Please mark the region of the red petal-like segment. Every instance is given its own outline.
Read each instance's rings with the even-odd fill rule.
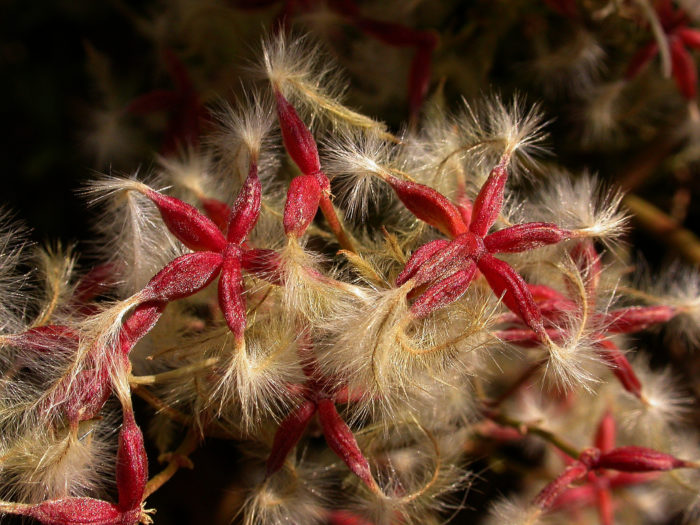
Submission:
[[[568,489],[570,484],[585,477],[589,471],[589,467],[580,461],[576,461],[567,467],[561,475],[544,487],[536,497],[533,503],[542,510],[549,510],[560,496]]]
[[[482,187],[474,202],[470,227],[470,231],[479,237],[484,237],[495,222],[502,208],[504,196],[505,185],[508,178],[508,172],[506,166],[499,163],[491,172],[487,180]]]
[[[614,448],[616,441],[616,426],[615,421],[610,411],[606,411],[600,421],[597,429],[594,443],[597,448],[601,450],[601,452],[606,453]]]
[[[280,469],[291,450],[296,446],[308,424],[311,419],[316,412],[316,404],[310,400],[306,400],[282,421],[275,435],[271,452],[266,465],[266,475],[270,476]]]
[[[218,285],[218,300],[229,328],[235,336],[237,342],[243,340],[246,323],[246,307],[243,295],[244,290],[240,256],[242,251],[236,245],[229,245],[224,254],[224,260],[221,269],[221,273]]]
[[[434,254],[423,263],[411,278],[416,282],[416,286],[436,280],[444,276],[452,273],[458,269],[464,267],[470,260],[479,258],[484,252],[483,243],[481,239],[468,232],[459,236],[442,249],[436,250]]]
[[[162,302],[147,302],[139,305],[135,308],[129,317],[122,325],[119,336],[119,345],[122,355],[126,356],[141,338],[145,336],[156,324],[168,303]]]
[[[204,288],[214,280],[218,274],[223,260],[219,253],[207,252],[198,252],[183,255],[173,260],[152,278],[140,294],[144,302],[150,301],[161,302],[168,302],[190,296]]]
[[[526,251],[544,246],[558,243],[571,237],[572,232],[561,229],[556,224],[548,223],[535,222],[520,224],[503,229],[493,233],[484,238],[485,249],[491,253],[514,253]]]
[[[257,166],[254,162],[250,164],[249,173],[243,186],[232,207],[230,218],[228,224],[227,240],[231,243],[239,244],[243,243],[252,230],[259,216],[261,200],[261,185],[257,173]]]
[[[101,369],[87,369],[81,371],[73,381],[67,383],[68,390],[59,395],[65,398],[63,409],[69,422],[74,425],[97,417],[111,394],[112,388],[108,371]]]
[[[589,239],[577,243],[570,253],[579,271],[585,278],[585,290],[592,305],[595,300],[596,292],[598,288],[602,271],[602,265],[600,256],[596,250],[592,241]]]
[[[226,240],[222,233],[213,221],[199,212],[196,208],[176,198],[163,195],[150,189],[145,195],[156,204],[165,223],[170,232],[189,248],[195,251],[221,251],[226,244]]]
[[[427,93],[430,81],[433,51],[438,40],[435,37],[435,43],[431,45],[423,45],[416,50],[412,59],[409,74],[408,88],[409,110],[412,117],[417,116]]]
[[[123,511],[140,508],[146,484],[148,480],[148,462],[144,446],[143,435],[135,421],[133,411],[125,409],[123,413],[123,423],[119,434],[116,470],[116,478],[118,493],[118,507]]]
[[[640,398],[642,393],[642,385],[634,370],[624,354],[611,340],[602,340],[598,342],[600,350],[600,354],[606,361],[610,367],[613,373],[627,391]]]
[[[60,353],[64,354],[69,351],[73,350],[77,347],[79,340],[78,334],[72,329],[66,326],[60,325],[47,325],[31,328],[19,334],[5,336],[11,341],[12,345],[26,351]]]
[[[609,312],[606,316],[607,325],[606,331],[610,333],[634,333],[645,329],[653,325],[667,322],[675,316],[676,312],[672,307],[660,305],[661,306],[633,307],[621,308]]]
[[[399,198],[408,209],[412,213],[419,219],[434,227],[452,239],[467,231],[467,227],[462,220],[461,215],[457,207],[445,197],[434,189],[427,186],[393,177],[389,177],[387,181],[393,188]]]
[[[578,508],[592,505],[596,500],[596,490],[592,485],[588,484],[587,485],[571,487],[562,492],[554,501],[551,506],[551,510],[564,509],[574,507]]]
[[[658,451],[644,447],[632,446],[627,446],[615,449],[602,455],[596,464],[595,468],[611,469],[626,472],[641,472],[664,471],[680,468],[686,468],[692,466],[688,462]]]
[[[425,262],[439,251],[447,247],[450,243],[449,241],[442,239],[437,239],[439,240],[430,241],[414,251],[402,271],[396,279],[396,285],[401,286],[411,278]]]
[[[348,511],[340,510],[335,510],[330,512],[330,514],[328,517],[328,525],[374,525],[369,521]]]
[[[677,30],[677,34],[685,45],[692,48],[700,49],[700,30],[696,29],[688,28],[681,28]]]
[[[75,498],[49,500],[28,508],[20,514],[35,519],[44,525],[134,525],[138,523],[140,515],[140,509],[124,513],[115,505],[105,501],[89,498]]]
[[[467,261],[467,267],[443,279],[429,288],[415,301],[411,307],[411,311],[415,318],[420,319],[426,317],[432,312],[449,304],[457,300],[467,290],[471,283],[476,272],[476,266],[473,261]]]
[[[656,42],[652,41],[645,45],[645,46],[638,50],[629,63],[625,75],[626,80],[630,80],[637,76],[641,71],[651,60],[658,52],[658,46]]]
[[[318,401],[318,410],[319,418],[327,444],[364,483],[373,490],[376,486],[368,462],[362,453],[351,430],[338,413],[333,401],[326,398]]]
[[[478,261],[478,268],[483,273],[494,293],[502,299],[505,305],[515,313],[538,335],[544,336],[544,330],[542,317],[540,311],[531,294],[527,284],[519,274],[507,263],[488,254],[484,254]]]
[[[321,190],[316,176],[312,175],[303,175],[293,179],[288,190],[284,211],[283,220],[284,229],[286,234],[296,237],[301,237],[313,220],[318,208],[319,203],[321,196]]]
[[[688,100],[695,100],[697,93],[697,68],[694,60],[679,38],[670,39],[670,46],[672,66],[672,74],[679,90],[684,97]]]
[[[303,174],[308,175],[313,175],[320,171],[321,167],[316,143],[311,133],[304,123],[302,122],[294,108],[277,89],[275,93],[277,105],[277,112],[284,143],[286,149],[292,159],[297,165]]]

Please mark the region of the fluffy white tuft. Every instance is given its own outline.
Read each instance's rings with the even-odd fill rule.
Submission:
[[[466,147],[479,146],[472,150],[472,164],[476,167],[491,169],[503,158],[510,158],[512,171],[517,174],[528,172],[527,168],[534,164],[534,154],[546,152],[542,144],[546,136],[544,130],[545,124],[538,105],[529,105],[521,98],[516,96],[508,104],[498,96],[492,96],[473,106],[465,101],[464,111],[457,120],[460,133]]]
[[[274,87],[282,92],[293,104],[300,103],[303,110],[313,115],[318,115],[330,121],[333,126],[347,126],[380,131],[386,130],[384,125],[370,118],[349,109],[340,103],[345,85],[332,61],[322,53],[319,46],[306,37],[288,39],[281,32],[263,42],[263,57],[261,68]]]
[[[595,176],[585,173],[576,178],[560,173],[553,176],[549,185],[538,192],[535,200],[531,205],[540,219],[556,223],[558,226],[573,230],[581,237],[595,237],[610,242],[617,240],[625,231],[628,218],[627,214],[619,209],[623,194],[619,191],[603,187]]]
[[[323,152],[323,165],[326,172],[332,178],[338,199],[345,210],[348,218],[366,219],[371,206],[377,206],[381,199],[381,195],[386,192],[386,186],[380,180],[391,174],[390,169],[393,163],[393,155],[390,144],[381,136],[375,133],[353,130],[335,134],[334,139],[325,142]]]
[[[492,505],[489,516],[484,525],[541,525],[545,523],[542,516],[542,512],[539,508],[521,501],[502,498]]]

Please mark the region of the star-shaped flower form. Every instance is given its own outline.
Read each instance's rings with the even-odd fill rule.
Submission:
[[[372,475],[368,461],[360,449],[350,428],[337,411],[336,404],[349,402],[351,396],[346,389],[341,387],[337,382],[323,375],[316,361],[306,338],[307,344],[301,343],[299,354],[304,364],[304,373],[308,380],[301,386],[301,395],[303,400],[297,408],[282,421],[275,435],[271,452],[266,465],[266,471],[268,478],[283,466],[285,459],[301,438],[315,414],[317,414],[323,434],[329,447],[373,492],[378,492],[379,488]]]
[[[108,348],[93,346],[82,358],[80,363],[74,365],[78,373],[63,373],[50,388],[48,394],[37,407],[39,414],[49,416],[58,412],[65,417],[71,429],[76,433],[80,423],[97,417],[112,392],[111,365],[124,365],[124,369],[128,369],[128,355],[137,342],[154,326],[165,308],[165,303],[147,302],[136,307],[121,327],[114,344]],[[59,358],[68,362],[78,354],[80,345],[80,336],[78,331],[66,325],[50,324],[40,324],[18,333],[0,335],[0,345],[11,346],[17,350],[14,365],[15,369],[24,368],[41,373],[53,359]],[[96,267],[79,281],[70,303],[76,318],[84,318],[95,312],[90,307],[90,302],[99,292],[109,288],[111,266]]]
[[[457,300],[467,289],[479,271],[483,274],[495,295],[544,341],[548,340],[541,313],[524,279],[506,262],[493,256],[499,253],[517,253],[552,244],[581,235],[578,231],[563,229],[552,223],[534,222],[514,225],[490,234],[488,233],[502,211],[505,185],[508,178],[508,155],[493,169],[478,194],[470,210],[463,204],[457,206],[431,187],[390,176],[385,177],[405,206],[417,217],[445,234],[450,240],[440,239],[429,242],[415,251],[396,280],[398,286],[411,282],[413,291],[428,287],[417,296],[410,309],[416,319],[425,318],[432,312]]]
[[[601,525],[610,525],[614,524],[614,490],[646,483],[658,478],[661,471],[694,466],[662,453],[640,447],[622,447],[615,450],[616,434],[616,424],[612,415],[608,410],[599,422],[594,441],[594,446],[601,454],[599,465],[589,470],[586,476],[581,478],[585,484],[564,489],[552,502],[552,510],[571,508],[596,505]],[[567,457],[566,461],[569,466],[576,462]]]
[[[671,74],[675,81],[679,91],[688,100],[695,100],[697,93],[697,67],[688,49],[700,49],[700,30],[689,27],[690,19],[682,9],[674,9],[672,0],[658,0],[655,4],[655,12],[664,34],[657,37],[665,39],[670,57]],[[646,65],[660,52],[659,40],[652,40],[639,49],[630,61],[625,75],[628,80],[637,76]]]
[[[120,312],[125,313],[133,308],[148,304],[164,306],[172,301],[193,295],[206,287],[218,277],[218,302],[227,324],[233,334],[237,349],[243,348],[246,317],[243,276],[244,268],[255,274],[262,274],[270,280],[275,280],[275,251],[252,249],[247,243],[247,238],[255,225],[259,216],[261,203],[261,185],[257,173],[257,155],[252,151],[248,175],[231,209],[226,226],[223,231],[208,217],[193,206],[176,198],[165,195],[140,182],[130,180],[106,182],[106,188],[110,191],[134,191],[142,194],[155,204],[167,229],[188,248],[193,251],[176,258],[169,263],[150,280],[144,288],[120,304]]]
[[[630,306],[595,312],[602,269],[599,255],[591,241],[584,241],[572,249],[571,255],[581,274],[587,276],[585,282],[585,309],[592,313],[587,324],[594,330],[590,337],[598,351],[622,385],[626,390],[641,400],[645,400],[642,384],[626,356],[610,337],[615,335],[636,333],[655,325],[667,322],[674,317],[683,313],[683,308],[669,305]],[[551,287],[546,285],[528,285],[544,319],[545,328],[549,337],[556,342],[566,340],[569,336],[569,328],[560,321],[570,315],[577,315],[584,306]],[[539,343],[539,336],[514,316],[502,316],[501,321],[512,325],[496,333],[501,340],[525,346]]]
[[[127,401],[122,408],[122,425],[119,433],[116,465],[117,503],[86,497],[67,497],[49,500],[34,504],[0,502],[0,513],[4,513],[33,518],[44,525],[134,525],[138,523],[152,523],[142,504],[148,479],[148,463],[142,433],[135,421],[132,406]]]

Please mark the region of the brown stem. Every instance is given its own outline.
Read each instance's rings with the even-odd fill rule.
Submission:
[[[664,212],[645,200],[635,195],[626,195],[623,200],[624,205],[633,213],[636,221],[645,229],[676,250],[690,261],[696,264],[700,264],[700,238],[691,231],[684,228]]]
[[[659,166],[673,151],[679,145],[679,140],[676,135],[668,130],[664,130],[656,135],[653,140],[649,142],[642,153],[637,156],[636,160],[623,171],[618,178],[618,182],[623,191],[629,192],[636,190],[656,171]]]
[[[169,481],[180,468],[184,466],[191,467],[191,463],[188,457],[197,447],[199,443],[199,439],[196,432],[190,429],[185,438],[178,448],[170,455],[170,459],[167,466],[160,472],[154,476],[148,481],[144,490],[143,500],[147,498]]]
[[[578,449],[560,437],[550,431],[544,429],[535,425],[526,423],[512,418],[501,413],[488,409],[484,411],[485,416],[497,423],[504,426],[508,426],[514,428],[523,434],[529,434],[536,435],[560,449],[564,453],[575,459],[579,457],[581,453]]]
[[[159,412],[163,413],[178,423],[182,424],[184,426],[188,426],[192,424],[191,418],[185,414],[171,407],[159,398],[154,395],[145,388],[140,386],[136,386],[131,389],[132,393],[136,395],[145,401]]]
[[[320,202],[320,208],[329,226],[342,248],[350,252],[356,253],[356,251],[351,241],[344,230],[338,218],[334,207],[328,195],[323,193]]]

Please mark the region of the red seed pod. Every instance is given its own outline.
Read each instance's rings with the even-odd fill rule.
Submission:
[[[152,278],[140,294],[143,302],[153,301],[165,303],[192,295],[207,286],[218,275],[223,259],[219,253],[207,252],[198,252],[183,255],[173,260]]]
[[[60,394],[65,400],[63,409],[69,422],[74,425],[97,417],[111,395],[112,387],[108,371],[103,369],[87,369],[81,371],[75,379],[67,384],[69,390]]]
[[[457,207],[441,194],[428,186],[396,178],[392,176],[387,179],[399,198],[409,211],[419,219],[434,227],[452,239],[468,230],[461,218],[461,215]]]
[[[679,90],[684,97],[688,100],[695,100],[697,93],[697,68],[692,57],[679,38],[672,38],[670,41],[670,46],[672,69],[672,74]]]
[[[511,329],[493,332],[500,340],[523,347],[529,348],[538,347],[541,343],[541,336],[529,329],[525,329],[511,328]],[[560,329],[553,329],[549,328],[544,330],[548,336],[554,343],[559,343],[565,340],[567,336],[566,332]]]
[[[589,478],[593,478],[595,482],[594,489],[595,487],[596,498],[598,513],[601,525],[614,525],[614,510],[612,498],[612,494],[610,490],[608,478],[602,477],[597,477],[594,473],[589,473]]]
[[[329,513],[327,524],[330,525],[373,525],[371,522],[348,511],[340,510],[334,510]]]
[[[491,234],[484,238],[484,244],[486,249],[491,253],[515,253],[525,251],[560,242],[569,238],[572,236],[572,232],[567,230],[561,229],[556,225],[551,223],[532,222],[534,223],[528,223],[520,224],[500,230]]]
[[[454,273],[450,276],[443,279],[429,288],[415,301],[411,307],[411,312],[415,318],[420,319],[424,318],[434,311],[454,302],[465,293],[474,278],[476,271],[476,266],[473,261],[467,261],[467,267]]]
[[[562,474],[543,488],[533,501],[534,505],[545,511],[551,509],[558,498],[568,489],[570,484],[585,477],[589,471],[589,467],[581,461],[575,461],[565,469]]]
[[[417,286],[434,281],[452,273],[464,267],[470,260],[477,259],[484,252],[483,243],[481,239],[468,232],[461,235],[447,245],[445,248],[437,250],[433,255],[420,265],[418,269],[411,278]]]
[[[609,340],[602,339],[597,343],[600,349],[599,353],[605,360],[610,367],[613,373],[627,391],[639,398],[642,396],[642,385],[634,370],[624,354],[613,342]]]
[[[56,352],[64,354],[77,348],[79,337],[77,332],[69,327],[61,325],[47,325],[31,328],[19,334],[11,334],[3,337],[14,346],[22,350],[26,351],[55,353]]]
[[[288,190],[284,211],[283,220],[283,224],[286,235],[296,237],[301,237],[313,220],[318,208],[319,203],[321,196],[321,189],[315,176],[311,175],[303,175],[293,179]]]
[[[17,514],[33,518],[44,525],[136,525],[141,515],[141,508],[123,512],[115,505],[105,501],[89,498],[82,498],[74,497],[55,500],[48,500],[33,506],[28,506],[18,511]]]
[[[415,118],[419,112],[429,88],[431,74],[432,58],[435,44],[421,46],[416,50],[412,59],[409,73],[408,88],[409,111],[411,116]]]
[[[424,263],[439,251],[447,247],[450,243],[449,241],[442,239],[437,239],[439,240],[430,241],[414,251],[402,271],[396,279],[396,285],[401,286],[411,278],[417,272],[420,267]]]
[[[260,279],[264,280],[272,284],[278,285],[282,285],[282,268],[279,255],[276,251],[267,249],[251,249],[243,251],[241,258],[242,267],[249,273]]]
[[[465,225],[467,229],[469,229],[473,210],[473,204],[466,194],[462,193],[465,190],[462,190],[456,200],[456,205],[460,213],[462,220]]]
[[[528,288],[530,291],[533,297],[537,302],[541,302],[547,300],[566,300],[562,293],[546,285],[528,284]]]
[[[676,312],[674,308],[667,306],[659,305],[661,306],[634,307],[622,308],[611,311],[606,315],[607,326],[606,331],[610,333],[634,333],[645,329],[653,325],[666,322],[673,318]]]
[[[316,412],[316,404],[310,400],[306,400],[282,421],[275,435],[271,451],[266,464],[266,476],[268,477],[275,473],[282,467],[287,456],[296,445],[302,436],[308,424],[313,416]]]
[[[471,232],[480,237],[484,237],[495,222],[502,208],[504,195],[505,185],[508,178],[508,172],[505,165],[498,164],[491,172],[487,180],[482,187],[474,202],[472,214],[472,220],[469,228]]]
[[[277,112],[285,148],[292,159],[297,165],[302,173],[306,175],[313,175],[320,171],[321,167],[316,143],[311,133],[304,123],[302,122],[294,108],[281,93],[279,90],[275,90],[275,94],[277,106]]]
[[[695,466],[692,463],[658,451],[649,448],[636,446],[628,446],[615,449],[601,455],[594,468],[611,469],[626,472],[645,472],[666,471],[679,468],[690,468]]]
[[[643,472],[639,473],[633,472],[620,472],[609,477],[611,488],[615,488],[629,486],[644,484],[656,479],[661,475],[659,472]]]
[[[616,441],[616,424],[611,412],[607,410],[599,422],[594,443],[596,448],[600,449],[604,453],[613,449]]]
[[[241,256],[241,249],[235,245],[231,244],[225,249],[223,263],[221,269],[221,273],[218,285],[218,297],[219,305],[223,313],[228,326],[235,338],[237,343],[243,341],[246,324],[246,306],[243,294],[244,290],[240,256]]]
[[[239,244],[243,243],[250,233],[255,225],[259,216],[261,201],[261,185],[257,173],[257,165],[251,162],[248,175],[244,184],[232,207],[228,226],[227,239],[229,243]]]
[[[146,302],[137,306],[130,315],[128,319],[122,325],[119,336],[119,348],[122,355],[126,356],[141,338],[145,336],[156,324],[168,303],[162,302]]]
[[[637,52],[632,58],[629,63],[625,75],[626,80],[630,80],[637,76],[658,52],[658,45],[655,41],[650,42],[640,49]]]
[[[326,398],[318,401],[318,410],[319,418],[327,444],[364,483],[372,490],[376,490],[376,484],[373,478],[368,461],[362,453],[352,432],[348,426],[339,415],[333,401]]]
[[[164,222],[171,233],[190,249],[194,251],[221,251],[226,244],[226,240],[222,233],[212,220],[203,215],[194,207],[176,198],[163,195],[153,190],[149,190],[144,194],[155,203],[159,210]]]
[[[685,45],[691,48],[700,49],[700,30],[691,28],[681,28],[677,30],[677,34]]]
[[[581,275],[585,276],[585,289],[590,301],[594,301],[601,277],[602,269],[602,265],[601,258],[590,238],[576,244],[570,253]]]
[[[478,261],[478,268],[484,275],[493,291],[497,296],[502,297],[503,303],[512,311],[520,316],[527,326],[540,336],[545,337],[543,320],[538,306],[535,302],[526,283],[520,275],[507,263],[488,254],[484,254]]]
[[[120,510],[125,511],[140,508],[143,497],[145,486],[148,480],[148,462],[144,446],[143,435],[135,421],[133,411],[126,407],[123,411],[123,423],[119,434],[116,471],[116,478],[118,493],[118,506]]]
[[[583,507],[589,506],[595,503],[596,499],[596,490],[594,486],[586,484],[588,485],[571,487],[567,489],[558,496],[551,505],[551,509],[553,510]]]

